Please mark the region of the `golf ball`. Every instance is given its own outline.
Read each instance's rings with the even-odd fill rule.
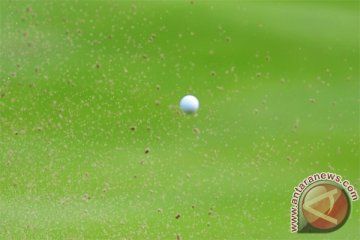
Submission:
[[[186,113],[194,113],[198,110],[199,106],[199,102],[197,98],[196,97],[191,95],[187,95],[182,98],[180,102],[180,108]]]

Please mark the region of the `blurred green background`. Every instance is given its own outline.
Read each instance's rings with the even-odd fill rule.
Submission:
[[[293,189],[302,179],[316,172],[328,171],[340,174],[360,190],[359,153],[359,3],[355,1],[134,1],[16,1],[2,0],[0,30],[0,239],[336,239],[356,239],[359,235],[360,211],[358,202],[354,202],[350,218],[342,228],[330,234],[290,234],[289,229],[290,201]],[[178,108],[179,99],[188,94],[196,95],[200,101],[200,111],[195,115],[183,115]]]

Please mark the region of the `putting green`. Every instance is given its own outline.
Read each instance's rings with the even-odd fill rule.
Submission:
[[[360,210],[358,201],[353,203],[351,215],[346,224],[335,232],[327,234],[290,234],[290,201],[293,189],[302,179],[316,172],[335,172],[349,180],[360,191],[359,156],[359,5],[357,1],[241,1],[153,1],[4,1],[0,3],[0,219],[0,239],[325,239],[355,239],[359,236]],[[180,98],[188,94],[196,95],[200,101],[199,113],[187,116],[180,112],[178,105]]]

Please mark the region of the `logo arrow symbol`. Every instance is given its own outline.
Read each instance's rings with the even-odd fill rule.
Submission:
[[[311,207],[311,205],[312,205],[326,198],[329,198],[330,203],[330,207],[329,214],[333,208],[335,200],[334,197],[335,194],[337,194],[338,189],[334,189],[330,191],[329,191],[318,196],[308,201],[304,202],[303,207],[303,209],[318,217],[323,219],[334,224],[337,224],[337,219],[331,217]]]

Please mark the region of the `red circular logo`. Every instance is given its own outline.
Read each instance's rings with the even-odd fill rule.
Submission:
[[[350,207],[348,198],[346,194],[343,190],[336,186],[329,184],[319,184],[309,189],[303,199],[302,204],[303,215],[308,223],[315,228],[323,230],[329,230],[335,228],[344,224],[349,214]]]

